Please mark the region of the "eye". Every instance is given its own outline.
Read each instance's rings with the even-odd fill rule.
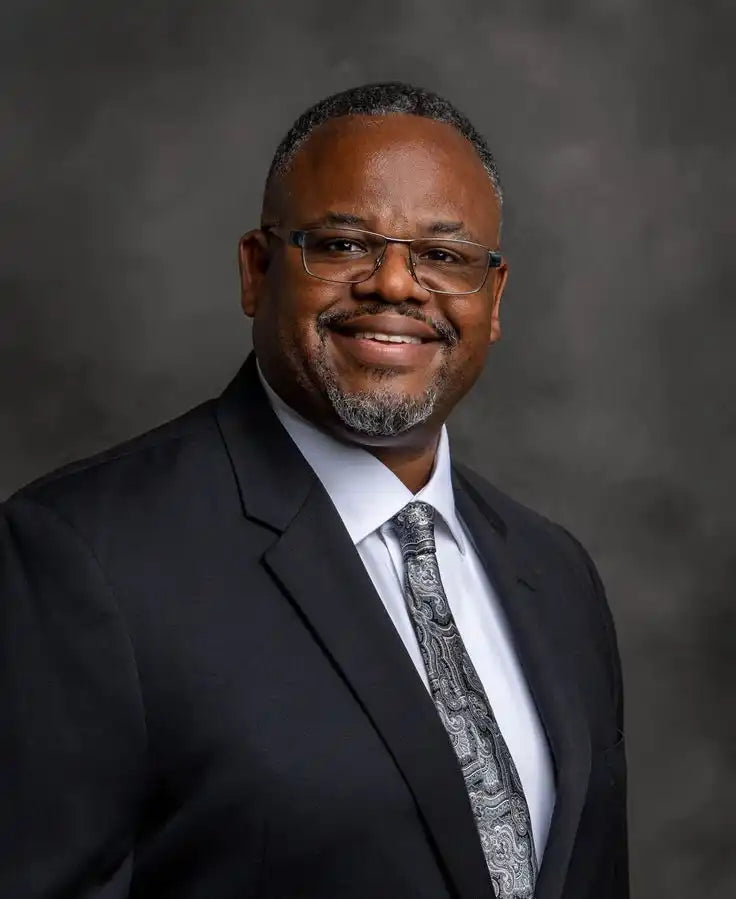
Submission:
[[[342,237],[338,238],[324,238],[315,248],[320,252],[333,255],[359,255],[367,252],[367,248],[362,244],[356,240]]]
[[[419,262],[444,265],[449,265],[466,264],[467,260],[462,257],[459,253],[446,247],[441,246],[425,247],[421,251],[417,256]]]

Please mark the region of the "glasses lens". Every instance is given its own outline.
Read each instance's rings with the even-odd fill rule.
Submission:
[[[455,294],[469,293],[479,290],[485,280],[489,265],[488,252],[485,248],[471,242],[456,240],[417,239],[412,242],[412,260],[417,280],[421,286],[431,290]]]
[[[310,274],[325,280],[341,282],[358,282],[368,279],[374,270],[385,243],[380,236],[357,230],[343,229],[313,229],[305,232],[303,247],[303,256],[306,269]]]

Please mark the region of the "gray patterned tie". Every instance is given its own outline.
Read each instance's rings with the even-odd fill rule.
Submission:
[[[466,650],[450,610],[440,577],[434,538],[434,508],[427,503],[411,502],[392,519],[398,536],[405,566],[405,595],[427,674],[433,699],[456,754],[464,777],[495,895],[504,899],[532,899],[536,880],[536,861],[528,809],[519,775],[492,711],[481,682]]]

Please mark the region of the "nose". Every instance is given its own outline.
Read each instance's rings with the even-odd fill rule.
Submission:
[[[409,248],[406,244],[388,243],[376,269],[368,280],[353,285],[354,296],[364,299],[371,296],[379,297],[385,301],[398,304],[410,300],[419,303],[427,303],[432,293],[419,285],[413,276],[410,265]]]

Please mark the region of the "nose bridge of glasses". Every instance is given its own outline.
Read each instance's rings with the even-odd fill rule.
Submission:
[[[414,276],[414,269],[411,251],[411,245],[412,241],[408,239],[389,237],[383,236],[382,245],[376,263],[376,270],[383,265],[389,254],[398,260],[403,260],[403,264],[405,269],[410,275]]]

